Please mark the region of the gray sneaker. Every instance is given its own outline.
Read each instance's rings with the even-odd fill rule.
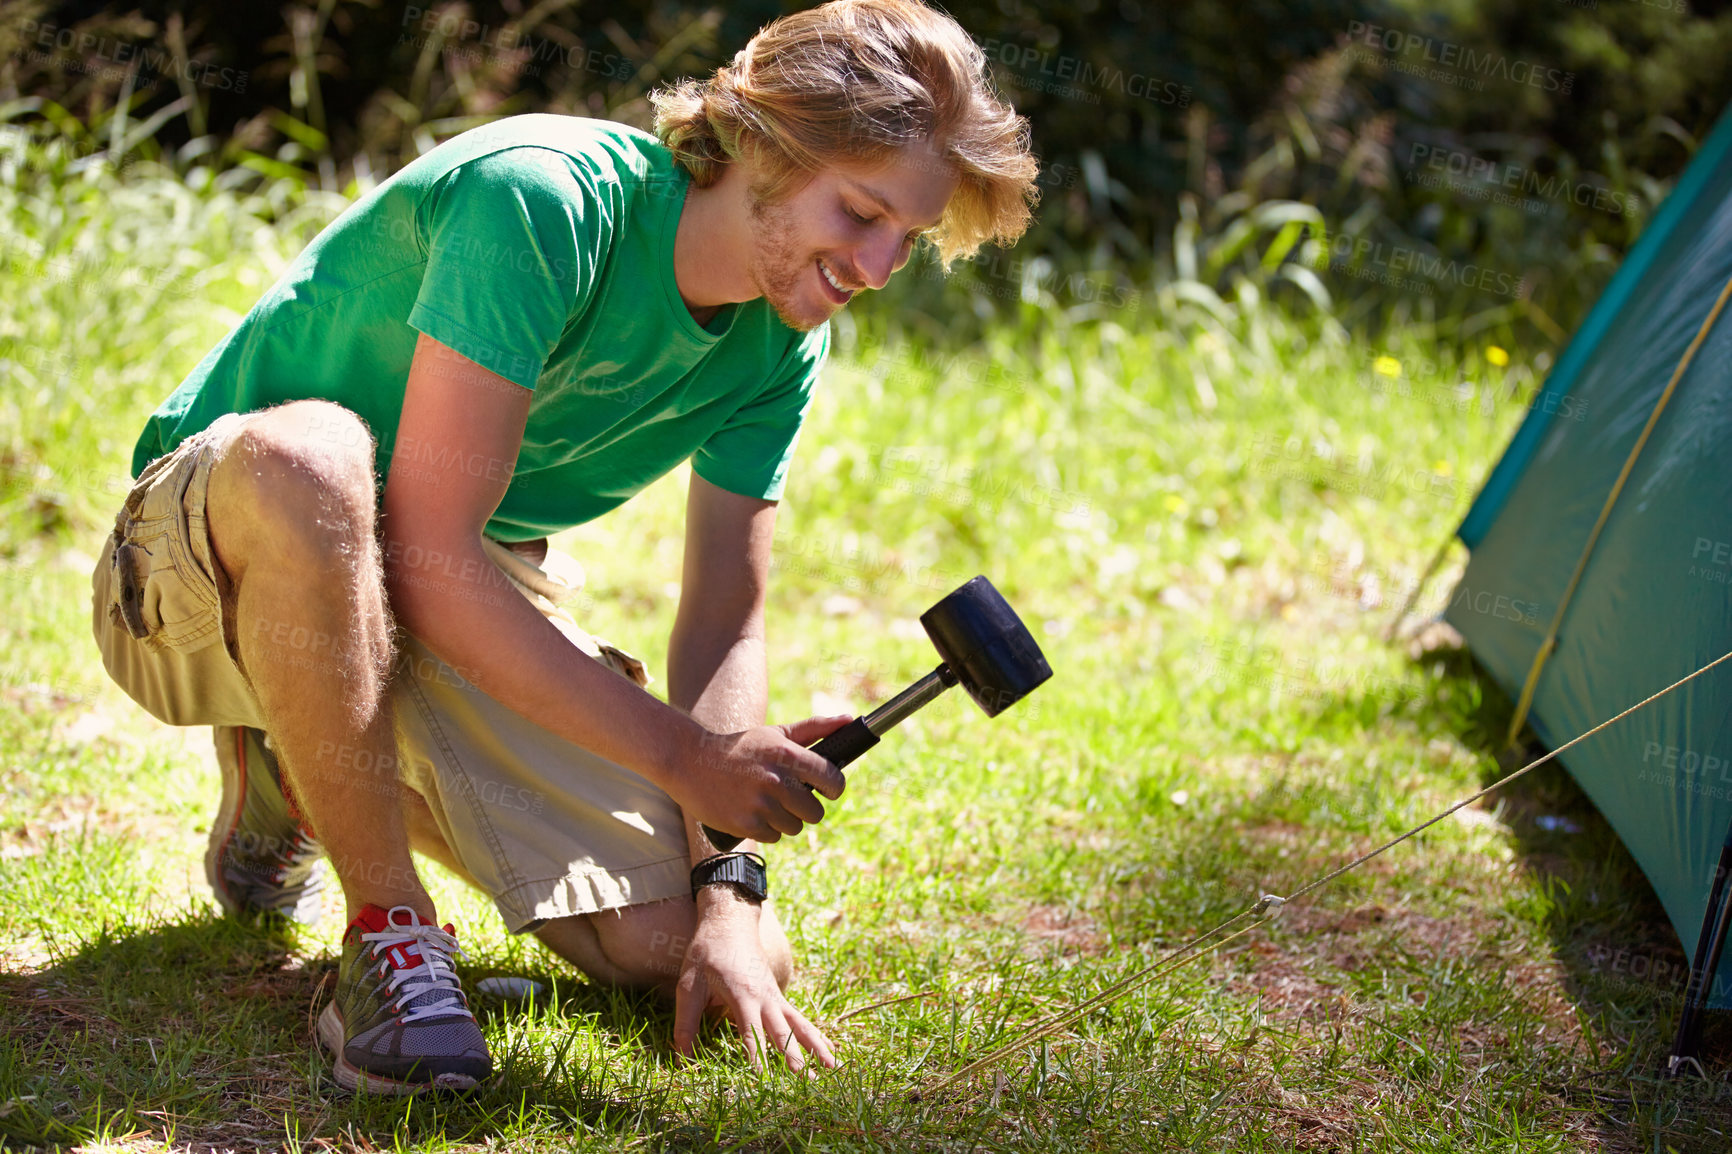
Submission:
[[[404,1096],[430,1089],[469,1090],[491,1075],[492,1065],[486,1043],[452,967],[458,948],[453,927],[422,922],[407,905],[387,909],[371,904],[364,907],[345,933],[335,996],[318,1017],[318,1041],[334,1055],[336,1080],[343,1089]]]
[[[263,731],[244,727],[214,727],[214,737],[223,783],[221,806],[212,827],[205,862],[208,879],[219,903],[233,917],[279,916],[311,926],[320,919],[326,872],[321,845],[290,813],[282,791],[279,765]]]

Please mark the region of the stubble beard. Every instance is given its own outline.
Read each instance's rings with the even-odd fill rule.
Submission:
[[[805,264],[797,252],[793,239],[795,213],[786,206],[763,200],[754,192],[750,196],[750,226],[753,257],[750,273],[754,285],[784,324],[799,332],[811,331],[828,319],[828,314],[812,320],[794,312],[798,284],[805,271]]]

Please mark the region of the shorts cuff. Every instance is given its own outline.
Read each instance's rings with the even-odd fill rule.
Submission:
[[[534,929],[544,922],[563,917],[578,916],[690,894],[690,862],[685,856],[674,856],[619,872],[602,869],[577,870],[560,877],[525,881],[495,896],[494,901],[510,933],[516,934]]]

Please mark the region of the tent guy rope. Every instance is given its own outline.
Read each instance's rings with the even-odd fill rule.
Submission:
[[[1179,966],[1218,949],[1274,917],[1283,906],[1313,892],[1375,858],[1449,816],[1513,782],[1571,748],[1731,659],[1730,651],[1585,732],[1361,856],[1317,878],[1285,897],[1268,893],[1236,915],[1191,939],[1158,961],[1131,974],[1072,1007],[1062,1010],[931,1085],[922,1094],[935,1094],[1053,1034],[1098,1007],[1109,1004]]]

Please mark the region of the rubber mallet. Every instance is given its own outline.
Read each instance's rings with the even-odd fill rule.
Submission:
[[[919,618],[943,661],[937,668],[870,713],[856,719],[809,747],[839,768],[847,766],[879,742],[882,735],[953,686],[961,684],[989,718],[999,715],[1052,676],[1051,667],[1027,628],[988,579],[977,575],[937,603]],[[744,839],[702,827],[716,849],[729,852]]]

